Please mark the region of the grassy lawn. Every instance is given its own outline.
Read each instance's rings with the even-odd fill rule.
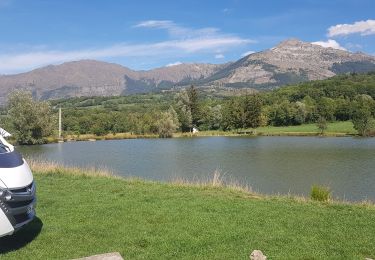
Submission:
[[[13,236],[0,239],[1,259],[68,259],[115,251],[119,252],[127,259],[248,259],[249,253],[254,249],[260,249],[271,259],[363,259],[367,257],[375,258],[375,207],[370,205],[346,205],[335,203],[321,203],[287,198],[261,197],[233,189],[218,187],[154,183],[137,180],[123,180],[107,177],[91,177],[67,174],[64,170],[51,169],[34,175],[38,185],[38,218],[30,225]]]
[[[317,128],[316,124],[305,124],[297,126],[275,127],[274,126],[262,127],[258,128],[256,132],[266,134],[289,133],[314,133],[318,134],[319,132],[318,128]],[[326,131],[326,134],[357,134],[357,132],[353,127],[353,125],[351,121],[345,121],[343,122],[338,122],[328,123],[328,127]]]

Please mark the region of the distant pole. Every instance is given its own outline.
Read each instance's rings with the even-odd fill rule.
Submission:
[[[59,127],[58,138],[61,139],[62,131],[62,116],[61,107],[59,107]]]

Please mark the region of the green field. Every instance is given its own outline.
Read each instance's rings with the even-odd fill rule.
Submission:
[[[304,124],[302,125],[295,126],[275,127],[273,126],[261,127],[257,129],[257,132],[261,134],[283,134],[283,133],[287,134],[291,134],[295,133],[300,134],[318,134],[319,132],[318,128],[317,128],[316,124]],[[326,135],[335,134],[341,134],[354,135],[358,133],[353,127],[352,121],[339,121],[337,122],[328,123],[328,127],[325,133]]]
[[[364,259],[368,257],[375,258],[375,207],[371,205],[353,205],[334,203],[322,203],[290,198],[256,196],[237,189],[204,185],[165,184],[135,180],[125,180],[109,177],[90,177],[86,176],[69,174],[70,170],[50,168],[46,170],[36,170],[35,176],[38,186],[38,218],[30,225],[13,236],[0,239],[1,259],[68,259],[115,251],[120,252],[125,259],[247,259],[250,252],[255,249],[261,249],[271,259]]]

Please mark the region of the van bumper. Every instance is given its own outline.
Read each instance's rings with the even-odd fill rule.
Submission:
[[[12,197],[11,200],[0,199],[0,236],[10,235],[21,228],[25,225],[32,221],[35,217],[36,193],[36,187],[34,181],[31,184],[23,188],[11,189],[8,190]]]
[[[12,235],[13,234],[15,230],[9,220],[5,214],[1,209],[0,212],[0,237],[8,235]]]

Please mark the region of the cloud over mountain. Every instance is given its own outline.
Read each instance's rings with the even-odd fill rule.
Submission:
[[[344,36],[352,34],[359,34],[363,36],[375,34],[375,20],[370,20],[370,19],[366,21],[358,21],[352,24],[340,24],[333,26],[331,26],[328,30],[328,36],[331,37],[340,36]]]
[[[330,47],[336,49],[342,50],[346,50],[345,48],[340,45],[337,41],[330,39],[326,40],[328,41],[322,41],[312,42],[312,44],[318,45],[326,48]]]

